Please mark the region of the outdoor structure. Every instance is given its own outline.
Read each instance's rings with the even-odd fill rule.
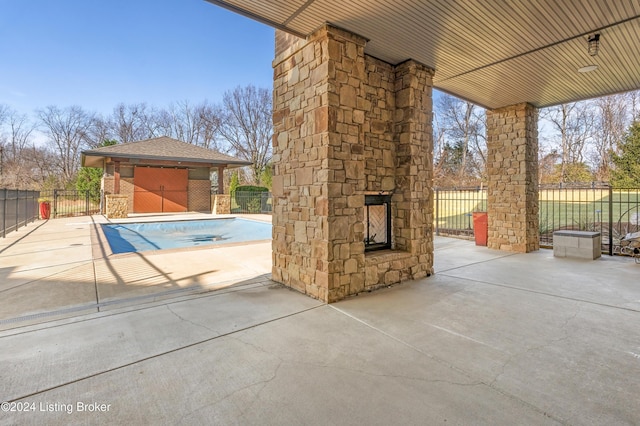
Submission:
[[[432,87],[442,90],[487,108],[488,247],[507,251],[528,252],[539,249],[537,189],[537,108],[640,88],[640,3],[615,6],[595,0],[578,0],[569,8],[563,1],[533,1],[508,4],[498,0],[470,1],[397,2],[389,0],[337,3],[333,0],[260,1],[238,0],[208,0],[215,4],[276,27],[274,71],[274,202],[273,279],[328,302],[375,287],[429,274],[432,270]],[[374,253],[364,250],[371,243],[365,197],[376,194],[390,197],[391,248]]]
[[[326,24],[304,41],[278,32],[274,77],[274,140],[273,217],[273,279],[329,302],[366,290],[412,278],[420,278],[432,273],[432,203],[430,186],[432,145],[430,125],[432,70],[412,60],[393,66],[364,54],[365,39]],[[365,253],[365,199],[367,194],[389,194],[391,201],[391,251]]]
[[[126,213],[184,212],[189,211],[211,211],[212,207],[211,197],[212,187],[211,177],[216,174],[218,196],[224,197],[223,173],[225,168],[241,167],[252,163],[164,136],[135,142],[108,146],[82,152],[82,165],[88,167],[98,167],[103,169],[102,189],[107,199],[112,195],[120,195],[106,202],[106,206],[113,206],[113,212],[105,212],[111,217],[123,217],[122,195],[126,196]]]

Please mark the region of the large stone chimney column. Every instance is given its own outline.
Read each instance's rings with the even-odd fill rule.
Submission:
[[[276,31],[276,57],[274,61],[273,218],[273,258],[272,279],[326,302],[333,302],[354,294],[407,279],[423,277],[431,273],[433,264],[431,176],[432,170],[431,101],[431,70],[411,60],[395,67],[364,55],[366,39],[326,24],[305,40]],[[392,193],[393,250],[365,253],[364,232],[365,193]]]

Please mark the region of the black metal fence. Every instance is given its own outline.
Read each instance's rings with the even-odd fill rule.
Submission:
[[[486,211],[487,207],[487,192],[485,188],[436,188],[434,192],[435,206],[434,204],[435,226],[436,235],[463,237],[470,238],[474,236],[472,216],[474,212]]]
[[[236,191],[231,194],[231,213],[238,214],[272,214],[272,194],[269,192],[260,192]]]
[[[17,230],[21,227],[38,219],[38,203],[39,191],[8,189],[0,189],[0,215],[1,235],[4,239],[7,233]]]
[[[53,189],[55,190],[41,191],[40,195],[41,200],[49,202],[51,207],[51,214],[50,218],[55,218],[81,216],[96,214],[101,213],[101,204],[102,196],[101,192],[70,190]]]
[[[573,186],[561,185],[548,185],[539,187],[539,222],[540,242],[542,246],[553,246],[553,232],[559,230],[579,230],[600,232],[602,237],[602,252],[612,254],[626,234],[640,231],[640,188],[614,189],[607,185],[594,183],[590,185]],[[487,211],[487,190],[480,188],[436,188],[434,192],[435,231],[437,235],[470,237],[474,236],[472,215],[473,211]]]

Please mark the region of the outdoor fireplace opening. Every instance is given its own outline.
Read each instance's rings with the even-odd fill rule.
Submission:
[[[391,195],[378,195],[365,195],[365,210],[364,214],[365,232],[365,252],[369,251],[387,249],[391,249]]]

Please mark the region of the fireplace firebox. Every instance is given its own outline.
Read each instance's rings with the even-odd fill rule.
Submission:
[[[365,195],[365,210],[364,214],[365,232],[365,251],[369,251],[387,249],[391,249],[391,195],[386,195],[376,194],[374,195]]]

